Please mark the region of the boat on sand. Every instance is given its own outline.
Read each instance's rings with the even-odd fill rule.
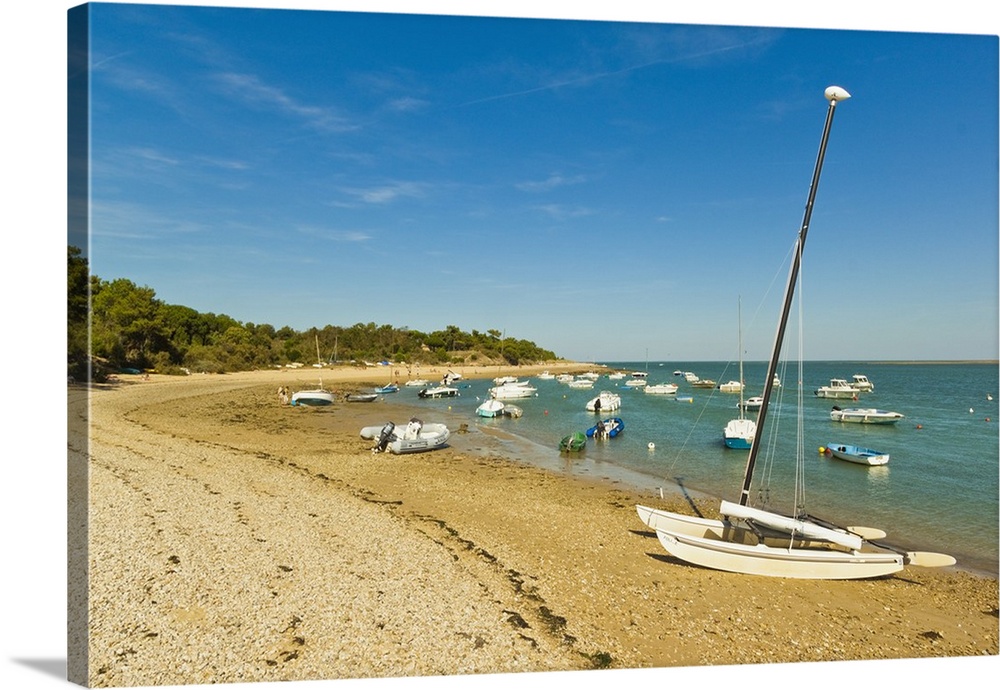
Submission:
[[[887,535],[880,529],[858,526],[839,527],[809,514],[798,504],[794,515],[784,515],[770,509],[765,501],[760,508],[749,505],[756,461],[761,447],[771,445],[757,441],[749,452],[738,503],[721,501],[718,518],[706,518],[636,506],[640,519],[654,530],[662,547],[674,557],[694,565],[729,572],[777,577],[812,579],[853,579],[878,577],[898,572],[908,565],[927,566],[946,566],[955,564],[955,559],[947,554],[902,550],[878,541]],[[830,129],[837,103],[851,97],[842,87],[831,86],[823,93],[828,101],[827,116],[804,216],[793,250],[791,266],[762,396],[763,400],[756,422],[759,430],[767,429],[765,423],[802,260],[802,256]],[[806,464],[800,443],[794,458],[797,490]],[[765,482],[757,490],[762,500],[771,494]]]

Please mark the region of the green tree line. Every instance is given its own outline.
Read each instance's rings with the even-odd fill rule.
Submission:
[[[186,306],[168,304],[156,298],[154,290],[123,278],[105,280],[90,274],[88,262],[78,247],[68,246],[68,374],[78,380],[103,380],[108,374],[125,370],[153,371],[169,374],[192,372],[219,373],[275,367],[294,363],[313,364],[318,357],[325,363],[358,363],[384,361],[412,364],[528,364],[557,359],[554,353],[526,340],[505,337],[499,330],[465,332],[453,324],[429,334],[404,327],[359,323],[348,327],[328,325],[299,332],[289,327],[238,321],[224,314],[203,313]]]

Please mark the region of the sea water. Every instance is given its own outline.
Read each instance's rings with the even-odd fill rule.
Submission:
[[[998,566],[998,471],[1000,455],[998,368],[996,364],[804,362],[799,387],[799,369],[779,371],[782,382],[772,395],[765,432],[757,431],[761,446],[750,494],[754,505],[767,498],[772,509],[789,511],[797,500],[808,512],[834,522],[880,528],[888,533],[886,541],[906,548],[945,552],[957,557],[960,567],[996,575]],[[461,421],[517,439],[508,449],[516,461],[621,482],[652,496],[666,487],[738,501],[749,451],[725,448],[722,433],[726,422],[739,416],[739,395],[694,387],[674,371],[691,372],[720,384],[740,377],[737,364],[720,362],[606,362],[593,389],[574,389],[556,380],[528,379],[538,391],[530,398],[508,401],[524,410],[522,418],[476,418],[475,409],[488,394],[492,380],[462,381],[459,398],[419,401],[422,406],[447,412],[449,426]],[[594,425],[599,417],[584,407],[601,390],[612,390],[622,397],[621,409],[600,416],[622,418],[626,429],[614,439],[593,441],[576,458],[558,454],[559,439]],[[902,413],[906,418],[891,426],[833,422],[829,416],[832,406],[882,409]],[[890,454],[889,464],[870,468],[821,455],[820,448],[835,444],[860,445]],[[854,400],[818,398],[814,391],[834,378],[851,379],[854,374],[866,374],[876,388]],[[632,371],[648,372],[648,384],[677,383],[677,395],[655,395],[624,385]],[[744,363],[745,397],[761,394],[766,373],[765,362]],[[801,387],[803,414],[802,434],[797,429],[798,393]],[[801,456],[801,482],[796,482],[796,448]],[[608,379],[612,371],[625,371],[626,379]],[[796,484],[805,488],[796,500]]]

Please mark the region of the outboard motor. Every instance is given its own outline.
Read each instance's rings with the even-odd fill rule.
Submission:
[[[390,421],[385,424],[381,430],[378,439],[372,449],[373,454],[385,451],[392,436],[396,425]]]

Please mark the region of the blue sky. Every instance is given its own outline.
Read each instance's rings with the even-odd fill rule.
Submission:
[[[296,328],[374,322],[431,331],[454,325],[466,330],[501,330],[577,360],[731,360],[737,357],[737,302],[742,299],[746,358],[768,356],[792,244],[802,217],[826,111],[823,88],[838,83],[854,97],[838,107],[804,258],[805,356],[811,359],[915,359],[996,358],[998,351],[997,37],[985,35],[680,24],[97,4],[93,7],[91,44],[92,146],[91,265],[102,279],[124,277],[153,288],[162,300],[249,321]]]

